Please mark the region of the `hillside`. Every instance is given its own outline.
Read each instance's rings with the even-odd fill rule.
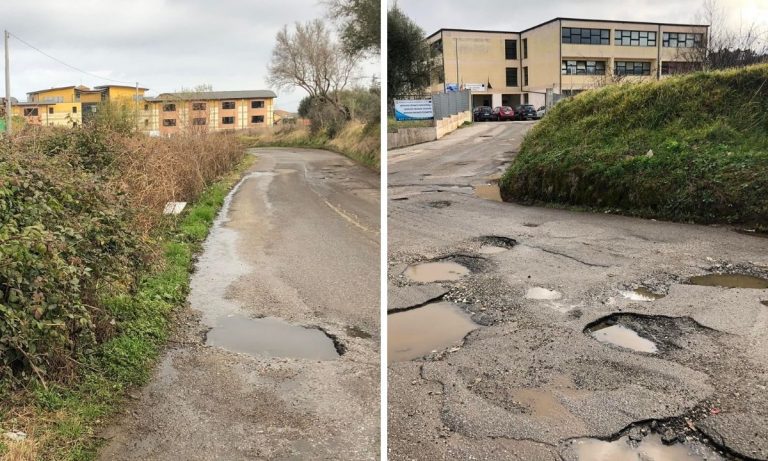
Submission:
[[[741,223],[766,229],[768,223],[768,64],[730,71],[702,72],[645,83],[625,83],[585,92],[557,105],[526,136],[518,156],[505,173],[500,183],[503,200],[530,203],[548,203],[579,206],[655,218],[706,223]]]

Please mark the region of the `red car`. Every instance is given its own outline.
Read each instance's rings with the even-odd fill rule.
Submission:
[[[507,106],[500,106],[493,109],[493,112],[495,116],[496,120],[500,121],[509,120],[515,120],[515,112],[511,107]]]

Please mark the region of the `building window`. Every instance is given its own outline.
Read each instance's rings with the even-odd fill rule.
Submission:
[[[78,107],[74,106],[72,108],[72,113],[77,113],[77,108]]]
[[[579,44],[606,45],[610,44],[610,29],[571,28],[563,27],[561,33],[561,37],[562,43]]]
[[[195,111],[202,111],[206,110],[206,103],[202,102],[196,102],[192,104],[192,110]]]
[[[38,108],[25,108],[23,112],[25,117],[34,116],[38,116],[39,112],[38,113]]]
[[[526,66],[527,67],[523,67],[523,82],[524,86],[528,86],[529,82],[529,78],[528,67]]]
[[[431,43],[430,47],[432,56],[436,56],[442,54],[443,52],[443,48],[442,39],[439,39],[432,43]]]
[[[509,60],[513,60],[517,59],[517,40],[505,40],[505,59]]]
[[[684,62],[664,61],[661,65],[661,75],[671,75],[692,72],[699,70],[701,70],[702,67],[700,62]]]
[[[207,121],[206,118],[193,118],[192,120],[192,124],[196,126],[206,125]]]
[[[516,87],[518,84],[518,73],[517,68],[506,68],[506,86],[509,87]]]
[[[528,42],[527,38],[522,40],[523,52],[523,58],[526,59],[528,58]]]
[[[617,75],[650,75],[651,67],[649,62],[621,61],[615,61],[615,68],[614,73]]]
[[[226,101],[222,102],[222,109],[235,109],[235,102],[233,101]]]
[[[148,104],[144,104],[144,111],[148,111],[149,110],[149,106]]]
[[[697,48],[702,46],[703,34],[697,33],[679,33],[663,32],[663,47],[680,48]]]
[[[164,104],[163,107],[163,111],[166,112],[172,112],[176,111],[176,105],[174,104]]]
[[[565,60],[561,64],[561,73],[564,75],[605,75],[605,61],[587,61]]]
[[[614,44],[618,46],[656,46],[656,32],[650,31],[641,31],[615,30]]]
[[[49,107],[48,110],[48,114],[52,114],[54,113],[54,109],[53,107]]]
[[[148,119],[144,119],[144,125],[146,128],[149,124],[149,120]]]
[[[163,126],[168,127],[172,127],[176,126],[176,119],[164,119],[163,122]]]
[[[251,101],[251,108],[254,109],[260,108],[264,108],[264,101]]]
[[[258,116],[252,116],[251,119],[251,123],[264,123],[264,116],[260,115],[256,115]]]
[[[224,125],[230,124],[234,124],[235,120],[235,118],[233,117],[223,117],[222,120],[222,124],[226,124]]]

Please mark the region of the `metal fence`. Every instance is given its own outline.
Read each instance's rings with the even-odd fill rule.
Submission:
[[[462,91],[434,94],[432,96],[433,111],[435,120],[439,120],[467,111],[471,110],[471,91],[467,90]]]

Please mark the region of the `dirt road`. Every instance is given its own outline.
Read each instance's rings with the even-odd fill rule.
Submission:
[[[319,150],[257,149],[258,162],[230,195],[207,241],[193,276],[186,318],[174,345],[163,357],[150,384],[144,388],[124,417],[104,434],[109,441],[101,453],[101,460],[304,460],[366,460],[379,459],[379,176],[336,154]]]
[[[438,141],[389,152],[389,267],[390,329],[396,316],[414,312],[427,303],[439,315],[426,314],[423,328],[462,333],[462,323],[454,320],[443,329],[444,317],[468,316],[475,324],[466,337],[434,339],[434,334],[400,338],[390,330],[390,355],[399,359],[389,364],[389,455],[392,460],[469,459],[480,460],[633,460],[768,459],[768,286],[759,278],[768,276],[768,239],[738,233],[729,228],[659,222],[611,215],[497,203],[492,181],[513,157],[530,122],[475,124]],[[740,273],[743,277],[722,277],[714,283],[744,285],[754,288],[726,288],[690,277],[715,273]],[[430,352],[409,360],[401,358],[420,347]],[[459,263],[455,266],[411,266],[421,262]],[[435,283],[414,282],[435,273]]]

